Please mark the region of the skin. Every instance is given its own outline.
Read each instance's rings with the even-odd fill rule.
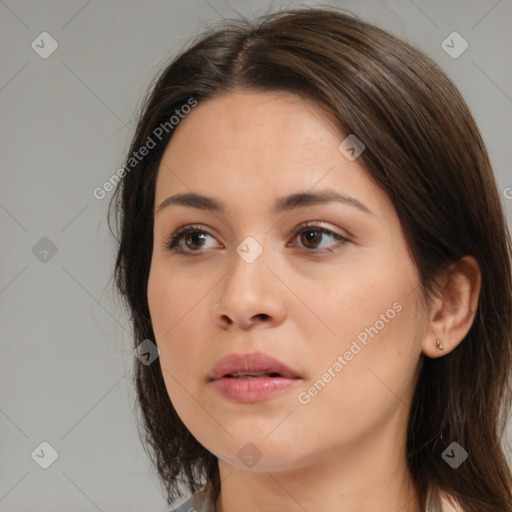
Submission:
[[[406,429],[421,353],[433,358],[447,354],[461,342],[472,324],[480,290],[480,275],[477,263],[467,256],[438,278],[441,295],[427,307],[422,301],[419,277],[408,250],[395,209],[386,195],[371,179],[357,160],[349,161],[337,148],[346,137],[318,106],[288,93],[253,93],[238,91],[199,104],[181,121],[165,151],[156,180],[155,207],[172,194],[193,192],[213,197],[227,204],[225,214],[171,204],[155,213],[153,253],[148,288],[148,300],[166,388],[177,413],[196,439],[218,458],[222,485],[216,512],[255,511],[420,512],[419,502],[406,465]],[[270,354],[298,372],[302,379],[296,386],[260,403],[242,404],[229,401],[216,392],[206,378],[218,360],[232,352],[246,353],[258,351]],[[397,302],[402,309],[365,345],[308,404],[298,402],[298,393],[309,389],[365,329],[373,325]],[[301,191],[314,191],[329,189],[352,196],[372,210],[370,215],[348,205],[332,202],[274,214],[271,208],[277,198]],[[170,251],[165,244],[167,237],[186,224],[198,224],[209,233],[202,239],[182,239],[180,246],[193,255],[189,256]],[[341,246],[332,236],[315,232],[316,240],[292,233],[303,222],[313,222],[350,240]],[[249,265],[235,249],[249,235],[263,247],[263,252]],[[262,456],[252,468],[243,464],[236,453],[249,442]],[[445,347],[441,353],[435,345],[439,337]]]

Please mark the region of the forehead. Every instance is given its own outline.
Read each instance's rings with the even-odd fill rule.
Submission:
[[[337,148],[345,138],[327,112],[314,103],[289,93],[256,93],[236,92],[200,103],[179,122],[163,155],[158,175],[155,201],[157,205],[172,193],[197,192],[206,195],[226,196],[242,202],[258,198],[259,203],[299,191],[330,187],[353,196],[362,195],[375,206],[386,206],[387,199],[357,161],[349,161]]]
[[[313,103],[290,93],[277,92],[256,93],[238,92],[228,94],[199,103],[179,124],[173,131],[173,135],[165,153],[166,159],[183,162],[192,160],[196,162],[204,160],[211,164],[228,159],[233,156],[240,160],[274,159],[299,160],[309,153],[312,158],[318,157],[318,150],[326,149],[329,145],[338,141],[342,135],[328,118],[326,113]],[[326,140],[326,133],[330,134],[330,140]],[[210,161],[213,154],[215,161]]]

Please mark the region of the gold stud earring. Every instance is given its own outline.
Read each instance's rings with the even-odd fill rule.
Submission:
[[[443,350],[444,348],[442,344],[440,339],[438,339],[437,342],[437,347],[439,350]]]

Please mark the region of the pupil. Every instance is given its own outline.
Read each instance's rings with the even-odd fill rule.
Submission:
[[[317,239],[322,235],[317,231],[311,230],[313,231],[307,231],[303,232],[303,234],[305,237],[307,241],[307,243],[313,242],[314,243],[316,238]],[[308,236],[312,234],[314,235],[312,236]]]
[[[198,237],[202,237],[203,235],[196,233],[189,233],[187,236],[187,238],[186,242],[188,247],[189,245],[189,248],[197,248],[193,246],[195,244],[199,242],[197,241],[202,239]],[[188,241],[192,240],[192,246],[191,245]]]

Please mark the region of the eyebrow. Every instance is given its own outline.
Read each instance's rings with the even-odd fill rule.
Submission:
[[[336,202],[353,207],[367,214],[373,215],[372,211],[357,199],[347,194],[336,192],[332,190],[325,190],[317,192],[300,192],[278,199],[275,203],[273,211],[277,214],[299,208],[332,202]],[[173,195],[165,199],[157,208],[155,213],[159,212],[168,206],[173,205],[178,205],[221,213],[225,213],[227,209],[225,205],[217,199],[196,193],[186,193]]]

